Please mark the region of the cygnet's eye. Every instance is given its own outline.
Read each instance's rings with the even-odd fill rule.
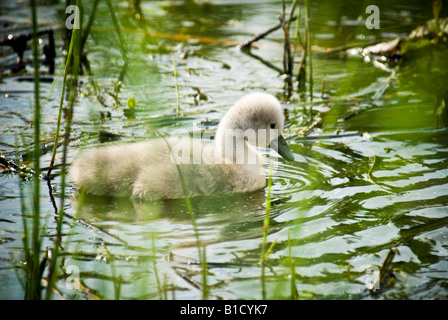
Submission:
[[[271,129],[275,129],[275,125],[276,127],[275,123],[271,123],[270,126]]]

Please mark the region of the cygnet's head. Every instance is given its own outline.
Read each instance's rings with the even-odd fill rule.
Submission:
[[[246,95],[237,101],[233,107],[228,112],[221,121],[218,128],[217,139],[219,135],[224,135],[223,131],[231,129],[237,132],[241,132],[248,143],[264,147],[270,147],[280,154],[284,159],[291,161],[295,159],[286,141],[283,137],[284,117],[281,105],[275,97],[269,94],[258,92]]]

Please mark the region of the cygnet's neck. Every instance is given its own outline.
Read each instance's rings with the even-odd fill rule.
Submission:
[[[247,165],[262,164],[262,158],[256,149],[247,142],[246,136],[246,132],[236,126],[236,122],[228,112],[223,118],[218,126],[215,139],[215,156],[220,157],[224,163],[230,164],[228,163]]]

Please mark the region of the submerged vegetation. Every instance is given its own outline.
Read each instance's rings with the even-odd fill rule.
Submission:
[[[0,184],[1,231],[6,235],[13,223],[20,236],[1,236],[0,245],[14,243],[0,274],[0,287],[19,281],[22,289],[14,288],[13,295],[2,294],[2,298],[48,299],[198,299],[423,298],[446,297],[446,278],[438,274],[447,264],[447,159],[448,92],[446,87],[448,34],[445,2],[438,0],[427,8],[412,2],[409,8],[430,11],[414,22],[411,12],[402,13],[410,22],[400,25],[397,16],[381,24],[397,37],[391,40],[378,30],[364,30],[365,7],[354,1],[337,5],[327,1],[319,9],[315,1],[281,1],[265,4],[268,14],[248,3],[219,5],[189,1],[179,4],[131,0],[117,3],[109,0],[56,2],[52,26],[40,26],[40,2],[32,0],[28,8],[31,19],[28,35],[12,30],[1,45],[12,49],[6,54],[17,55],[17,62],[2,68],[2,82],[32,80],[33,87],[23,92],[32,99],[32,121],[22,109],[13,109],[19,90],[3,89],[1,113],[24,122],[33,131],[15,129],[3,120],[2,127],[14,141],[1,140],[0,173],[6,187],[12,178],[19,191],[10,197]],[[284,103],[287,133],[297,157],[294,165],[268,157],[267,189],[245,195],[197,197],[170,201],[147,202],[120,198],[96,197],[76,191],[66,173],[78,149],[117,140],[132,141],[168,135],[173,128],[192,126],[191,132],[212,136],[217,122],[238,93],[269,90]],[[2,270],[13,270],[17,280],[3,281]],[[72,28],[60,27],[60,21],[80,22]],[[427,272],[434,280],[421,279],[418,274]],[[20,207],[8,208],[16,197]],[[27,48],[31,47],[32,61],[27,60]],[[178,165],[183,190],[188,194]],[[317,15],[318,10],[323,11],[327,20]],[[81,9],[66,12],[68,6]],[[18,215],[21,227],[14,220]]]

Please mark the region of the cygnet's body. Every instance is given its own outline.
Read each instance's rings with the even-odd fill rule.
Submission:
[[[255,191],[265,186],[265,176],[262,156],[249,144],[273,148],[289,161],[295,159],[282,135],[284,120],[281,107],[277,99],[270,95],[262,93],[252,93],[242,98],[228,111],[219,124],[214,142],[207,142],[192,139],[188,136],[178,136],[153,139],[143,142],[110,145],[86,150],[75,159],[70,172],[72,180],[79,188],[96,195],[129,196],[153,200],[158,199],[169,199],[208,194],[230,193]]]

